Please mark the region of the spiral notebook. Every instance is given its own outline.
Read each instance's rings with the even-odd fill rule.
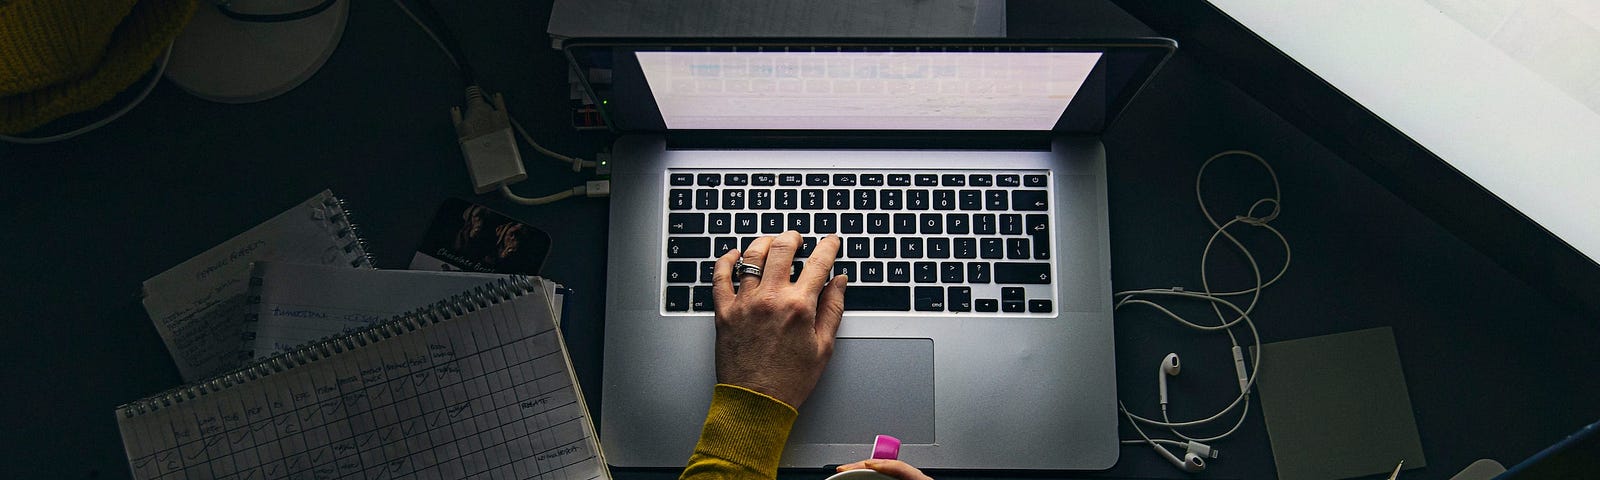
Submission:
[[[371,259],[342,201],[325,189],[306,201],[148,280],[143,283],[143,304],[185,381],[192,382],[236,368],[248,358],[242,355],[241,336],[248,313],[246,298],[251,261],[271,260],[357,268],[372,268]]]
[[[116,415],[134,478],[228,478],[241,480],[279,478],[544,478],[574,480],[610,478],[542,281],[515,275],[345,336],[321,341],[201,382],[118,407]]]

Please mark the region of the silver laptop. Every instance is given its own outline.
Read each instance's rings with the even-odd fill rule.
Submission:
[[[1176,47],[1166,38],[1114,41],[902,40],[642,40],[571,41],[564,47],[612,127],[623,133],[612,149],[612,195],[600,437],[609,463],[621,467],[683,466],[697,440],[714,385],[711,266],[718,255],[762,236],[797,229],[806,239],[803,255],[825,234],[839,234],[845,246],[833,269],[852,278],[834,357],[810,399],[804,404],[781,461],[785,467],[816,467],[868,458],[874,434],[889,434],[902,439],[901,459],[923,468],[1020,469],[1105,469],[1119,459],[1104,150],[1097,136]]]

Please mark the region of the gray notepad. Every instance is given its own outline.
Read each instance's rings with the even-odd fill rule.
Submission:
[[[1407,470],[1426,466],[1392,330],[1388,326],[1371,329],[1264,344],[1257,388],[1280,480],[1345,478],[1391,472],[1402,459]]]

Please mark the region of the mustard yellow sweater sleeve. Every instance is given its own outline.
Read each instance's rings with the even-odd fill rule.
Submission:
[[[718,383],[714,388],[712,402],[698,443],[680,479],[706,480],[739,479],[775,479],[782,450],[798,413],[794,408],[772,397],[742,387]]]

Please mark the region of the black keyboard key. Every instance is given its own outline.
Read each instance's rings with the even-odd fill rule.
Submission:
[[[713,189],[699,189],[695,191],[696,208],[704,210],[716,209],[718,205],[717,191]]]
[[[973,309],[970,287],[948,287],[947,310],[953,312],[967,312]]]
[[[919,286],[914,288],[914,303],[916,311],[944,311],[944,288],[935,286],[930,287],[924,286]]]
[[[757,210],[763,210],[772,208],[772,190],[768,189],[750,189],[748,195],[748,204],[750,209]]]
[[[884,176],[881,174],[862,174],[860,178],[860,184],[863,186],[880,186],[884,185]]]
[[[788,230],[793,230],[799,233],[810,233],[810,213],[789,213],[787,216],[787,221],[786,225]]]
[[[852,258],[871,258],[871,239],[864,237],[851,237],[846,240],[845,256]]]
[[[950,234],[967,234],[969,231],[969,222],[967,214],[947,214],[945,220],[946,228],[946,232]]]
[[[949,258],[950,254],[950,239],[943,237],[936,237],[926,239],[927,245],[926,252],[927,258],[935,258],[940,259]]]
[[[1052,274],[1049,263],[1042,263],[995,262],[994,267],[994,278],[996,283],[1009,284],[1050,284]]]
[[[998,238],[985,238],[980,240],[980,247],[979,252],[981,258],[990,259],[1000,259],[1004,258],[1004,245],[1002,239]]]
[[[886,189],[880,192],[880,200],[881,208],[885,210],[898,210],[902,209],[903,203],[903,190]]]
[[[968,180],[968,184],[977,187],[988,187],[993,185],[993,176],[988,174],[970,174]]]
[[[937,210],[953,210],[957,208],[956,195],[956,191],[952,190],[935,190],[933,193],[933,208]]]
[[[998,312],[998,301],[994,299],[978,299],[975,301],[974,310],[977,312]]]
[[[784,217],[782,213],[763,213],[761,216],[761,233],[768,234],[781,234],[785,229]]]
[[[832,181],[834,186],[856,186],[856,174],[833,174]]]
[[[1040,211],[1047,210],[1048,206],[1047,199],[1047,192],[1043,190],[1018,190],[1012,192],[1012,206],[1014,210],[1023,211]]]
[[[737,237],[716,237],[713,243],[713,257],[719,257],[729,251],[737,248],[738,244]]]
[[[752,234],[759,232],[759,222],[758,215],[754,213],[737,213],[734,219],[734,229],[735,233],[746,234]]]
[[[838,228],[837,219],[837,214],[831,213],[817,213],[814,218],[813,229],[815,233],[823,234],[836,233]]]
[[[959,208],[962,210],[981,210],[983,206],[983,198],[981,192],[977,190],[961,190],[959,193]]]
[[[995,234],[997,230],[996,223],[996,216],[993,214],[976,214],[972,216],[973,224],[973,234],[990,235]]]
[[[964,279],[965,268],[961,262],[941,262],[940,267],[940,282],[945,283],[963,283]]]
[[[896,258],[897,252],[894,238],[881,237],[872,239],[873,245],[874,257],[879,258]]]
[[[1022,216],[1019,214],[1002,214],[1000,217],[1000,233],[1006,235],[1012,235],[1021,234],[1023,229],[1022,222]]]
[[[740,247],[741,251],[748,250],[750,246],[758,237],[740,237]]]
[[[840,233],[851,234],[858,234],[864,232],[865,222],[863,215],[858,213],[848,213],[840,215]]]
[[[1031,252],[1029,248],[1027,238],[1006,238],[1006,254],[1008,259],[1021,260],[1029,259]]]
[[[953,241],[953,252],[954,258],[963,259],[969,259],[976,258],[977,254],[976,239],[970,238],[955,238]]]
[[[907,190],[905,203],[906,209],[913,210],[928,210],[930,202],[929,194],[929,190]]]
[[[939,234],[943,233],[943,215],[935,213],[920,214],[921,220],[918,222],[920,233],[925,234]]]
[[[1028,301],[1028,311],[1031,313],[1051,313],[1052,309],[1052,301],[1048,299],[1035,299]]]
[[[694,175],[686,173],[675,173],[670,175],[670,185],[675,186],[691,186],[694,182]]]
[[[722,198],[722,208],[726,210],[739,210],[744,209],[745,201],[745,191],[742,189],[728,189],[723,191]]]
[[[889,174],[887,178],[889,186],[912,186],[911,176],[910,174]]]
[[[920,186],[937,186],[939,182],[938,175],[934,174],[915,174],[914,177],[915,185]]]
[[[834,210],[848,210],[851,204],[850,191],[845,189],[829,189],[827,192],[827,208]]]
[[[753,174],[751,178],[751,184],[754,186],[771,186],[775,185],[776,174],[767,173],[759,173],[757,174]]]
[[[851,285],[844,299],[844,310],[849,311],[907,311],[911,310],[910,297],[910,288],[903,286],[859,286]]]
[[[693,190],[689,189],[671,189],[669,192],[669,210],[682,210],[691,209],[693,205]]]
[[[744,186],[749,184],[749,174],[727,174],[724,178],[726,185],[731,186]]]
[[[797,186],[802,185],[803,181],[801,174],[795,173],[784,173],[778,175],[778,183],[782,186]]]
[[[708,258],[711,250],[711,239],[704,237],[669,237],[667,245],[668,258]]]
[[[820,189],[805,189],[800,192],[800,205],[802,209],[811,210],[819,210],[824,208],[824,191]]]
[[[906,283],[910,281],[910,270],[911,266],[909,262],[888,262],[886,266],[888,281],[892,283]]]
[[[1025,311],[1025,302],[1021,301],[1002,301],[1002,311],[1009,313],[1020,313]]]
[[[913,234],[917,232],[917,219],[915,214],[903,213],[903,214],[893,214],[893,231],[897,234]]]
[[[721,181],[721,175],[713,173],[703,173],[698,175],[698,179],[697,183],[699,186],[710,187],[714,187],[720,185]]]
[[[1001,299],[1004,301],[1023,301],[1025,298],[1025,289],[1022,287],[1002,287],[1002,294]]]
[[[866,282],[882,282],[884,278],[884,266],[883,262],[871,261],[861,262],[860,267],[861,281]]]
[[[1033,259],[1045,260],[1050,258],[1049,229],[1048,216],[1044,214],[1029,214],[1026,218],[1026,231],[1032,237],[1033,253]]]
[[[877,191],[870,189],[859,189],[854,192],[854,208],[858,210],[871,210],[876,208]]]
[[[732,224],[731,215],[727,213],[712,213],[708,215],[707,231],[714,234],[727,233],[731,233]]]
[[[696,263],[692,261],[671,261],[667,263],[666,276],[667,283],[694,283],[698,276],[696,270]]]
[[[669,234],[698,234],[704,232],[705,214],[697,213],[670,213],[668,220]]]
[[[792,210],[798,208],[798,198],[799,192],[794,189],[779,189],[775,191],[775,208],[782,210]]]
[[[1001,190],[990,190],[985,193],[985,209],[993,211],[1002,211],[1007,210],[1009,204],[1007,191]]]
[[[854,282],[858,281],[859,273],[856,268],[856,263],[852,261],[836,261],[833,265],[832,270],[833,276],[846,275],[849,282]]]
[[[791,270],[789,280],[791,282],[796,282],[803,271],[804,267],[804,262],[800,261],[794,261],[791,266]]]
[[[900,239],[900,258],[923,258],[923,239],[919,237],[904,237]]]
[[[964,175],[956,174],[945,174],[941,176],[941,185],[948,187],[959,187],[966,186],[966,179]]]
[[[714,273],[716,261],[701,261],[699,265],[699,283],[712,283],[714,280]]]
[[[1010,175],[998,175],[996,178],[996,184],[1001,187],[1017,187],[1021,186],[1020,176],[1012,174]]]
[[[809,258],[814,251],[818,242],[817,237],[803,237],[801,244],[795,255],[795,259]]]
[[[1038,175],[1026,175],[1023,179],[1023,186],[1028,187],[1043,187],[1047,186],[1047,176],[1040,174]]]
[[[713,311],[715,305],[711,286],[702,285],[693,287],[692,296],[692,311]]]
[[[974,262],[966,264],[967,276],[967,283],[980,284],[986,284],[990,282],[990,264],[987,262]]]
[[[887,214],[868,214],[866,218],[866,225],[867,233],[874,234],[886,234],[890,232],[890,216]]]
[[[937,282],[938,274],[938,265],[934,262],[914,262],[913,267],[913,272],[914,278],[917,283],[933,283]]]
[[[806,186],[829,186],[829,175],[825,173],[812,173],[806,175]]]
[[[690,299],[691,291],[690,287],[684,286],[670,286],[666,288],[664,298],[665,310],[670,311],[688,311],[690,307]]]

